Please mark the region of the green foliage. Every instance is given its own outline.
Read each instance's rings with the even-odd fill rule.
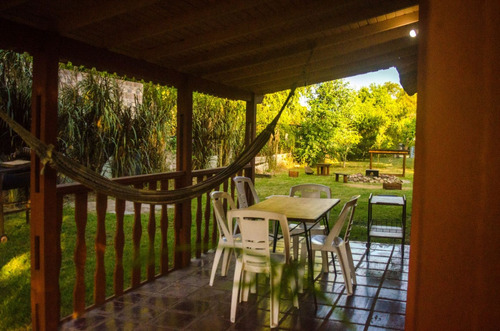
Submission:
[[[357,131],[350,124],[350,110],[354,101],[354,91],[349,88],[348,84],[341,80],[337,80],[318,84],[308,95],[310,108],[304,120],[301,124],[297,131],[298,138],[294,153],[295,159],[302,163],[313,164],[322,161],[328,156],[333,157],[340,153],[340,155],[346,157],[353,145],[359,140]]]
[[[398,149],[401,144],[407,148],[415,144],[416,96],[409,97],[400,86],[394,83],[386,83],[382,85],[373,84],[368,88],[363,88],[356,92],[350,88],[348,84],[341,80],[317,84],[308,94],[309,110],[296,132],[296,144],[293,152],[295,158],[298,162],[312,164],[321,161],[327,157],[341,160],[345,163],[351,155],[360,159],[366,157],[369,149]]]
[[[354,125],[362,137],[361,141],[356,148],[356,156],[361,158],[366,156],[369,149],[398,149],[401,143],[406,147],[414,145],[415,136],[416,102],[416,96],[409,97],[400,86],[394,83],[386,83],[382,85],[371,84],[369,88],[363,88],[358,92],[356,105],[353,111],[357,114],[354,119]]]
[[[218,167],[229,165],[243,148],[245,127],[245,106],[243,102],[233,101],[214,97],[194,92],[193,101],[193,169],[203,169],[208,167],[211,156],[218,156]]]
[[[167,153],[173,149],[172,136],[174,132],[176,93],[174,89],[144,83],[142,100],[136,100],[134,105],[126,105],[123,100],[122,89],[119,83],[118,77],[93,70],[74,69],[67,72],[70,77],[69,82],[61,85],[59,113],[59,133],[58,137],[59,147],[65,154],[99,173],[107,172],[113,177],[165,171]]]
[[[305,88],[298,88],[292,97],[289,102],[286,109],[281,115],[280,120],[276,126],[274,135],[268,142],[265,147],[261,150],[260,155],[265,156],[269,166],[269,170],[273,171],[277,168],[276,155],[282,153],[289,153],[295,144],[296,130],[297,125],[301,122],[304,115],[307,109],[300,104],[300,99],[308,89]],[[285,101],[290,91],[288,90],[265,95],[263,102],[257,106],[257,134],[263,130],[275,117]]]
[[[25,128],[30,129],[31,113],[31,96],[32,74],[32,58],[27,54],[19,54],[12,51],[8,51],[0,50],[0,107]],[[13,135],[11,129],[2,121],[0,121],[0,155],[4,154],[7,155],[13,153],[22,149],[25,145],[17,135]]]

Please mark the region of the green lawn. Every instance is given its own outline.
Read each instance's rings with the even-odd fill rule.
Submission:
[[[0,245],[0,330],[21,330],[30,329],[30,276],[29,227],[25,222],[24,213],[6,215],[5,230],[9,237],[8,243]],[[377,194],[405,194],[407,199],[407,232],[409,232],[411,222],[413,169],[413,159],[408,159],[405,179],[410,183],[403,183],[403,191],[388,191],[382,189],[382,184],[360,184],[336,182],[334,176],[326,176],[306,175],[301,167],[293,170],[299,170],[299,177],[288,177],[288,171],[284,170],[269,178],[257,177],[256,182],[256,189],[261,199],[274,194],[288,194],[291,186],[303,183],[318,183],[331,186],[334,198],[341,198],[341,205],[354,195],[360,194],[351,240],[366,241],[367,204],[370,193]],[[72,295],[75,272],[73,258],[76,230],[74,223],[74,210],[70,207],[65,207],[61,239],[61,245],[63,254],[60,280],[63,317],[72,312]],[[86,279],[87,283],[87,305],[92,303],[92,287],[95,262],[94,246],[96,215],[89,212],[86,237],[87,249]],[[114,263],[114,252],[113,245],[115,229],[115,216],[108,213],[106,222],[107,244],[106,255],[107,295],[112,295],[112,282]],[[133,216],[126,216],[124,223],[126,239],[124,256],[125,278],[125,288],[130,285],[130,270],[132,251],[132,234]],[[394,158],[380,158],[380,162],[374,164],[374,169],[380,169],[382,173],[400,173],[402,168],[402,159]],[[336,164],[329,172],[364,173],[368,166],[368,162],[349,162],[345,169]],[[400,219],[400,208],[395,208],[377,206],[377,217]],[[148,214],[142,216],[143,233],[141,244],[141,258],[147,255],[147,227]],[[173,217],[169,209],[169,247],[173,247]],[[143,258],[142,274],[145,280],[145,259]],[[336,216],[340,211],[340,204],[333,212]],[[192,238],[194,244],[195,226],[193,225]],[[157,271],[159,267],[158,252],[156,258]],[[159,236],[159,221],[157,221],[157,236]],[[193,203],[193,217],[195,214],[195,203]],[[159,239],[154,243],[159,247]],[[408,234],[406,242],[410,243]],[[375,241],[384,241],[382,238]]]

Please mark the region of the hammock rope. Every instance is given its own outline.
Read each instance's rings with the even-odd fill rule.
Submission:
[[[267,142],[273,133],[276,125],[281,115],[295,91],[293,87],[287,98],[274,119],[244,150],[235,161],[214,176],[196,184],[174,190],[164,191],[159,191],[140,189],[118,183],[102,176],[55,150],[54,146],[46,144],[25,129],[1,109],[0,118],[6,122],[26,143],[39,157],[42,164],[48,165],[72,179],[97,192],[124,200],[149,204],[175,204],[193,198],[210,191],[220,185],[231,176],[239,171],[252,160]]]

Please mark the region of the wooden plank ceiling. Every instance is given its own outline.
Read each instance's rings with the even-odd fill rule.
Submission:
[[[68,0],[62,1],[36,0],[3,0],[0,5],[0,48],[35,52],[47,36],[56,37],[61,60],[174,86],[188,82],[198,91],[244,100],[253,94],[263,94],[345,77],[395,66],[399,71],[402,85],[409,94],[416,93],[417,38],[409,38],[409,31],[418,27],[418,0],[236,0],[181,0],[171,1],[149,0],[119,0],[97,1]]]

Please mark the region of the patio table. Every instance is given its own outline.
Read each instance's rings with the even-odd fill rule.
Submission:
[[[327,213],[339,203],[340,199],[333,198],[331,199],[301,198],[285,196],[273,196],[268,199],[246,208],[250,210],[258,210],[278,213],[286,215],[289,222],[316,223],[325,217]],[[312,283],[314,279],[313,272],[313,263],[310,245],[310,228],[304,224],[306,244],[308,256],[308,261],[309,273]],[[277,228],[275,229],[274,244],[276,246],[277,232]]]

